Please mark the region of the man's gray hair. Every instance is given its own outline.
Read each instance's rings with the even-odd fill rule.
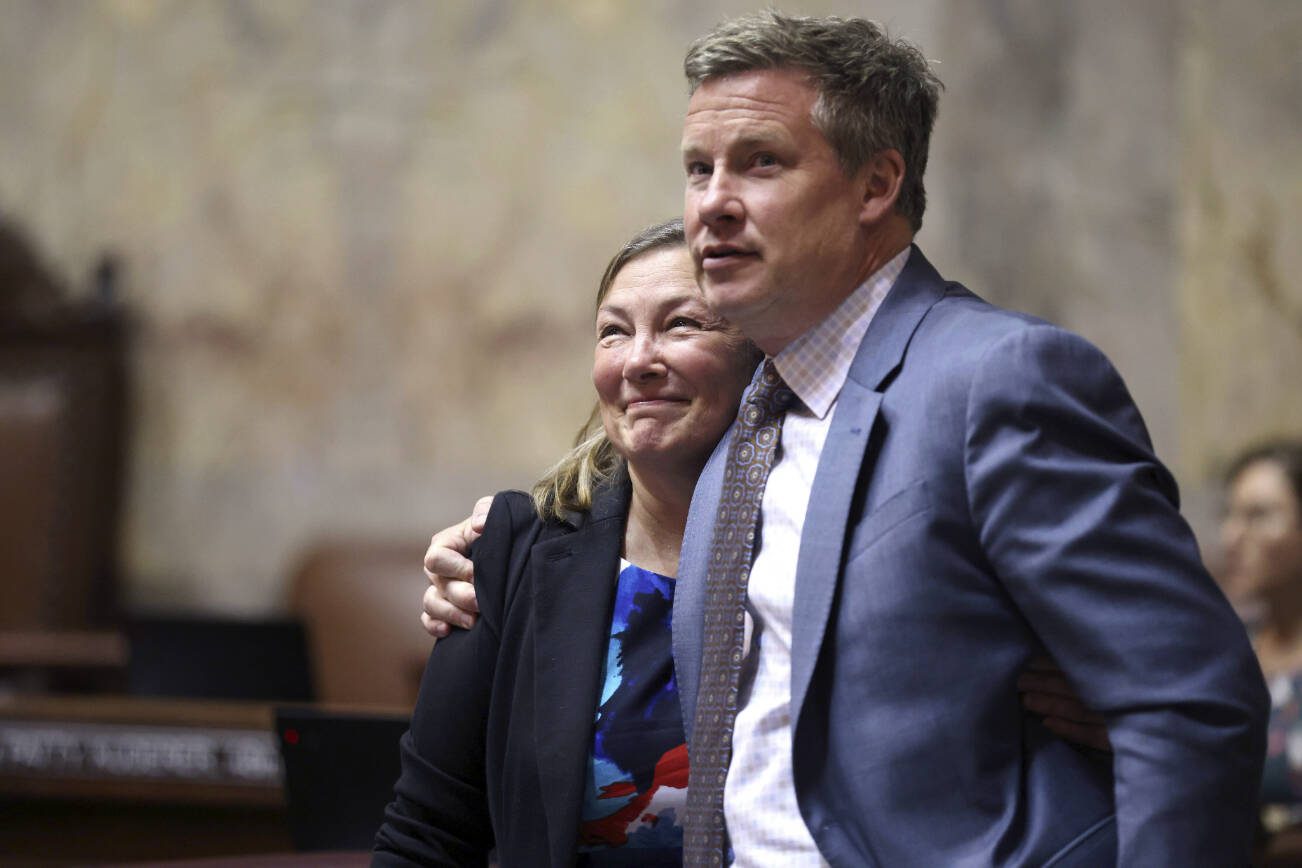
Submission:
[[[772,10],[725,21],[690,45],[683,65],[692,93],[707,79],[749,71],[790,68],[806,72],[819,93],[811,119],[833,147],[846,174],[854,174],[876,154],[891,147],[901,153],[906,171],[895,209],[919,230],[925,208],[923,177],[942,84],[919,49],[907,42],[890,38],[876,23],[856,18],[787,16]]]

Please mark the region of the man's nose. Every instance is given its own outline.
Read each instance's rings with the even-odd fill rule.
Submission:
[[[700,221],[713,227],[724,222],[740,221],[744,214],[744,210],[734,178],[728,172],[716,169],[711,176],[708,183],[701,192],[697,205]]]

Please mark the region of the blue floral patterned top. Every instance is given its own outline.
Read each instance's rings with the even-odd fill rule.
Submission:
[[[683,836],[679,818],[686,801],[688,770],[685,736],[672,655],[671,627],[674,580],[621,561],[608,648],[581,815],[578,865],[583,866],[681,866]]]

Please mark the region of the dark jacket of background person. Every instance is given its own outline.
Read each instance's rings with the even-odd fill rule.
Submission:
[[[401,739],[402,773],[376,842],[373,866],[481,864],[495,843],[502,865],[571,865],[575,862],[586,764],[591,745],[630,491],[627,480],[602,487],[588,513],[572,513],[570,523],[538,520],[529,496],[510,491],[496,496],[482,538],[476,542],[473,555],[481,618],[474,628],[438,641],[426,668],[409,732]]]

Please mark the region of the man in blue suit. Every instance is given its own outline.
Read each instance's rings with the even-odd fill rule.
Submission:
[[[1202,567],[1169,473],[1154,456],[1141,418],[1113,366],[1087,341],[1033,318],[997,309],[936,272],[913,242],[924,212],[923,175],[940,86],[920,52],[863,20],[794,18],[768,13],[724,23],[690,47],[685,65],[692,93],[683,131],[686,230],[706,300],[760,345],[796,398],[781,421],[780,448],[765,487],[747,589],[745,649],[722,810],[736,865],[1242,865],[1247,861],[1263,754],[1267,696],[1243,628]],[[729,445],[726,437],[698,484],[683,549],[674,609],[674,650],[695,784],[703,715],[698,715],[707,571]],[[1114,753],[1109,763],[1055,739],[1016,702],[1015,678],[1033,658],[1048,653],[1058,662],[1082,698],[1105,718]]]
[[[752,623],[723,806],[737,864],[934,865],[1230,865],[1246,863],[1264,746],[1266,692],[1242,627],[1202,567],[1193,538],[1178,513],[1175,484],[1153,454],[1141,419],[1113,366],[1087,341],[1030,317],[999,310],[937,274],[913,243],[925,202],[922,179],[939,86],[921,54],[862,20],[792,18],[769,13],[724,23],[690,47],[685,65],[692,93],[684,127],[685,223],[701,286],[710,305],[759,344],[798,399],[782,421],[781,450],[764,491],[746,615]],[[691,747],[703,723],[697,713],[706,577],[728,438],[699,482],[683,551],[674,615],[675,655]],[[1105,717],[1115,754],[1109,768],[1048,736],[1014,701],[1017,673],[1045,651],[1057,660],[1085,701]]]

